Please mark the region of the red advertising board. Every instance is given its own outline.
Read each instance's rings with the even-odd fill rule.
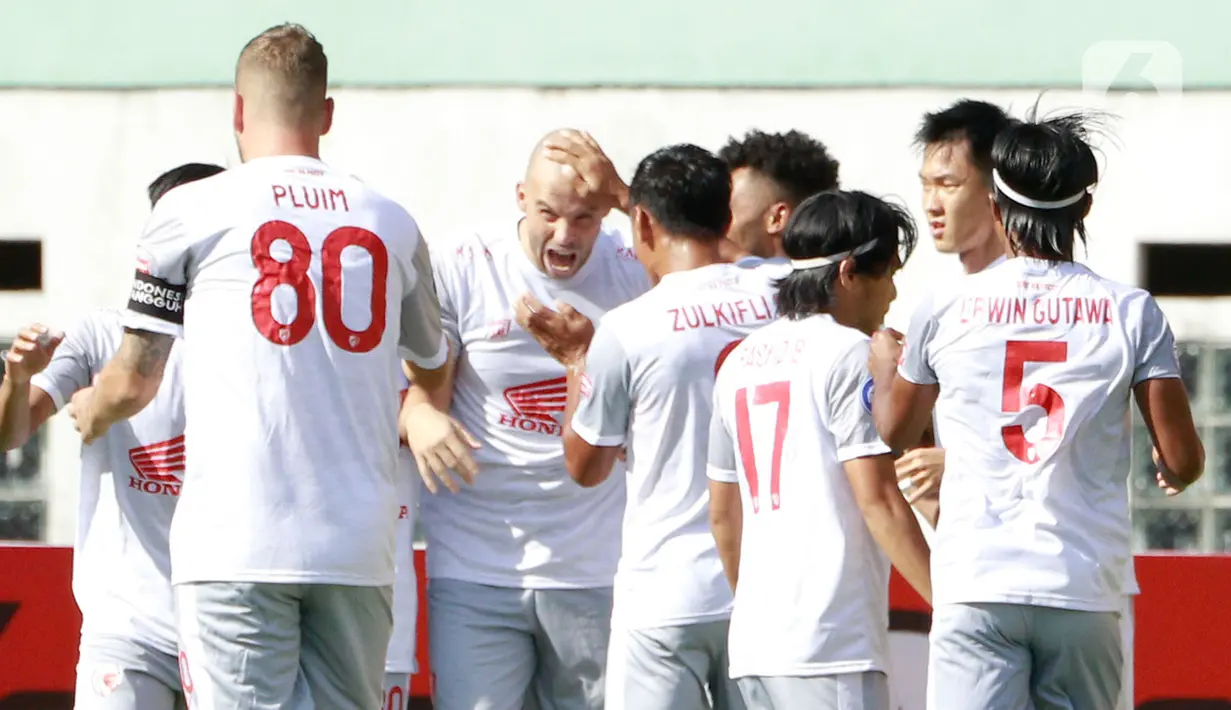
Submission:
[[[1135,691],[1137,710],[1231,710],[1231,612],[1226,608],[1231,595],[1231,557],[1149,555],[1136,558],[1142,593],[1136,604]],[[71,594],[71,549],[45,546],[0,546],[0,710],[67,710],[71,709],[80,616]],[[895,573],[891,586],[891,628],[895,631],[894,672],[921,679],[925,656],[912,663],[911,654],[926,649],[922,638],[929,624],[928,608]],[[428,696],[430,672],[426,639],[426,602],[424,593],[423,551],[415,553],[420,582],[418,657],[421,671],[413,679],[412,696]],[[923,707],[918,698],[901,697],[903,708]]]

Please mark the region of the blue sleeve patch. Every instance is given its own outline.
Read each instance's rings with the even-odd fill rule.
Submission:
[[[870,414],[872,411],[873,381],[870,377],[863,386],[860,394],[861,402],[865,410]]]

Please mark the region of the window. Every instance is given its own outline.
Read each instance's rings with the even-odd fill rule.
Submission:
[[[23,447],[6,452],[0,452],[0,540],[38,541],[43,539],[46,523],[46,504],[41,470],[43,437],[40,429]],[[10,348],[11,341],[0,342],[0,352]],[[4,380],[3,368],[0,366],[0,381]]]
[[[1194,418],[1206,450],[1206,466],[1203,478],[1181,495],[1167,499],[1157,487],[1149,434],[1134,406],[1133,458],[1130,491],[1133,507],[1134,547],[1135,551],[1160,550],[1201,553],[1231,553],[1231,346],[1191,341],[1178,343],[1181,372],[1192,403]]]
[[[40,240],[0,239],[0,291],[38,291],[42,289],[42,245]]]

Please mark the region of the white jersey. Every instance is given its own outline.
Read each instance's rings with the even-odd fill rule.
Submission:
[[[747,337],[728,357],[716,381],[709,444],[709,478],[740,485],[743,513],[741,555],[729,638],[730,676],[816,676],[888,670],[888,593],[890,562],[867,528],[842,464],[848,460],[891,453],[877,435],[871,416],[872,383],[867,367],[870,339],[861,332],[837,324],[829,315],[815,315],[799,320],[781,319]]]
[[[414,220],[398,205],[314,158],[284,156],[255,159],[218,175],[176,188],[157,203],[139,247],[138,267],[125,326],[184,337],[187,477],[170,535],[174,582],[215,581],[340,584],[383,586],[394,582],[399,351],[425,368],[438,368],[447,358],[426,250]]]
[[[177,653],[168,535],[184,474],[184,413],[180,375],[182,345],[176,344],[171,350],[162,385],[152,403],[132,418],[115,423],[98,441],[82,447],[77,524],[73,561],[73,590],[83,618],[82,634],[88,636],[110,636],[139,641],[168,654]],[[77,391],[87,387],[117,351],[123,336],[120,310],[100,310],[90,313],[69,330],[46,369],[32,378],[30,383],[50,396],[58,411]]]
[[[568,476],[563,457],[561,420],[566,398],[565,369],[514,321],[513,304],[527,292],[548,306],[563,300],[596,322],[609,310],[649,290],[648,276],[633,254],[612,234],[602,232],[587,262],[569,279],[552,279],[541,272],[522,250],[514,221],[498,229],[468,237],[433,255],[445,332],[460,350],[450,413],[484,445],[473,454],[481,469],[472,486],[463,486],[460,493],[423,496],[421,510],[428,549],[428,575],[508,588],[585,588],[611,585],[619,553],[619,524],[624,502],[623,475],[617,475],[594,489],[579,488]]]
[[[572,422],[572,430],[591,446],[627,448],[627,502],[623,523],[623,548],[615,581],[613,625],[631,629],[684,625],[729,618],[732,596],[709,526],[706,469],[707,442],[715,374],[722,359],[750,332],[771,322],[775,316],[773,280],[786,272],[770,265],[751,269],[724,263],[665,275],[650,292],[609,312],[599,324],[588,353],[582,396]]]
[[[934,604],[1001,602],[1097,611],[1118,611],[1131,555],[1127,479],[1130,468],[1130,396],[1134,386],[1147,379],[1180,377],[1173,336],[1159,306],[1147,292],[1101,278],[1082,265],[1015,258],[942,289],[923,302],[912,319],[899,375],[916,384],[939,384],[935,426],[946,447],[946,472],[940,495],[942,513],[931,560]]]
[[[416,673],[417,669],[415,656],[418,604],[418,590],[413,548],[414,524],[417,512],[419,477],[414,457],[403,444],[398,450],[398,469],[396,483],[400,508],[397,521],[396,572],[393,594],[393,630],[387,652],[385,673]],[[403,374],[403,388],[408,385]],[[402,389],[403,399],[406,390]]]

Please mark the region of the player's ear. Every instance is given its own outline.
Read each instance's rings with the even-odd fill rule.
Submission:
[[[330,97],[325,100],[322,122],[321,135],[323,136],[327,134],[331,128],[335,105],[334,100]]]
[[[633,233],[636,240],[649,248],[653,249],[655,223],[650,213],[639,206],[635,206],[631,217],[633,224]]]
[[[845,287],[849,287],[853,280],[855,275],[854,271],[855,265],[855,261],[853,257],[849,257],[842,260],[838,265],[838,277],[839,285]]]
[[[243,116],[243,98],[237,91],[234,95],[233,114],[233,128],[236,134],[242,134],[244,125]]]
[[[518,182],[516,186],[516,202],[519,209],[524,213],[526,212],[526,191],[524,182]]]
[[[770,206],[765,215],[765,229],[768,234],[773,235],[781,234],[785,229],[791,213],[791,208],[784,202],[776,202]]]

